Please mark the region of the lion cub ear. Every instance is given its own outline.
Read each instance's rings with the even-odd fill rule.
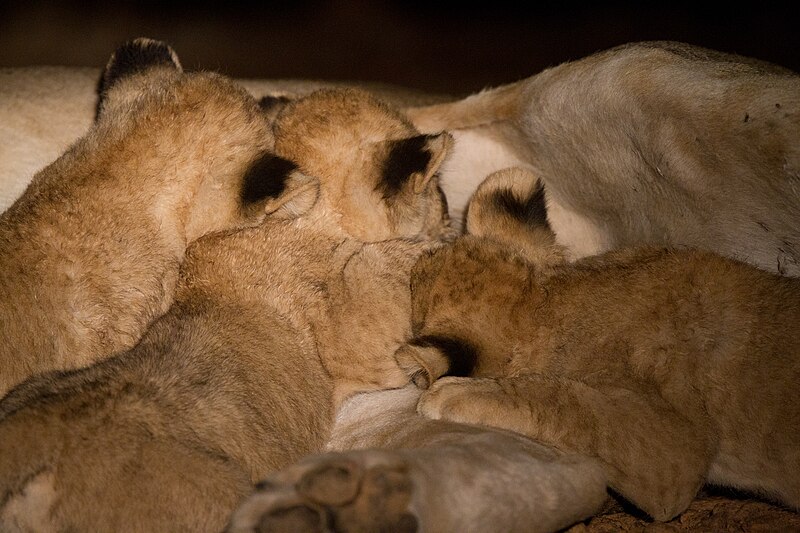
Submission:
[[[118,85],[121,81],[154,67],[165,67],[170,70],[182,72],[182,68],[177,56],[173,49],[163,42],[145,38],[137,38],[122,45],[114,51],[105,67],[98,84],[98,94],[99,98],[97,110],[98,117],[106,106],[110,90]]]
[[[270,123],[274,122],[279,114],[293,99],[285,95],[267,95],[260,98],[258,102],[260,108]]]
[[[298,171],[296,165],[291,161],[267,152],[261,155],[250,167],[243,177],[240,195],[242,207],[249,212],[259,210],[274,217],[283,218],[293,218],[303,215],[315,205],[319,194],[319,181]]]
[[[319,180],[295,170],[288,178],[285,190],[280,196],[266,200],[264,210],[269,217],[286,219],[297,218],[305,214],[313,208],[319,198],[320,188]]]
[[[421,346],[413,344],[405,344],[396,350],[394,356],[398,365],[418,388],[427,389],[438,379],[447,374],[449,367],[449,362],[439,349],[433,346]]]
[[[427,389],[435,381],[444,376],[468,377],[473,373],[478,359],[478,348],[469,342],[455,337],[432,335],[428,335],[414,338],[408,343],[397,349],[394,355],[397,363],[419,388]]]
[[[431,179],[438,171],[445,159],[453,143],[453,138],[449,133],[444,132],[434,135],[419,135],[405,139],[385,141],[387,152],[378,186],[385,198],[390,198],[401,192],[410,192],[417,194],[423,191]]]
[[[479,186],[473,195],[467,207],[466,220],[466,232],[471,235],[492,239],[512,247],[528,261],[541,266],[552,266],[562,263],[566,260],[566,250],[556,243],[555,233],[551,229],[547,217],[546,193],[542,182],[530,171],[520,168],[508,168],[496,172],[488,176]]]

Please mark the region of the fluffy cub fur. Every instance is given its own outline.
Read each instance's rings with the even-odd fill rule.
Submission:
[[[772,65],[676,43],[635,43],[551,68],[518,83],[481,93],[451,104],[411,108],[409,112],[418,128],[428,132],[453,131],[456,142],[447,165],[442,166],[440,182],[447,196],[454,221],[460,221],[468,201],[480,182],[493,170],[529,164],[548,185],[550,221],[560,243],[576,258],[627,245],[656,244],[693,244],[749,261],[768,269],[797,276],[797,237],[797,121],[798,76]],[[0,70],[0,211],[16,197],[33,172],[45,165],[88,128],[93,111],[96,69],[38,68]],[[283,80],[237,80],[254,95],[306,93],[325,84],[321,82]],[[442,97],[376,87],[368,88],[398,105],[415,106],[440,101]]]
[[[166,311],[172,300],[179,267],[188,243],[211,231],[257,223],[264,218],[265,202],[272,192],[260,185],[271,180],[274,156],[267,151],[274,143],[269,123],[253,98],[227,80],[215,74],[183,74],[174,52],[162,43],[140,38],[117,49],[103,73],[97,120],[89,132],[57,160],[37,174],[23,196],[0,218],[0,322],[4,338],[0,346],[0,398],[15,384],[35,373],[83,366],[135,344],[147,324]],[[264,194],[254,196],[247,191],[261,188]]]
[[[355,392],[404,385],[408,380],[391,355],[410,334],[409,272],[418,255],[431,246],[423,240],[447,232],[446,211],[434,176],[448,147],[448,135],[419,136],[403,117],[364,93],[353,91],[325,91],[288,104],[276,117],[276,152],[319,178],[319,182],[294,172],[286,178],[279,209],[259,227],[209,235],[190,246],[180,276],[174,306],[148,329],[139,343],[130,350],[86,369],[35,378],[14,389],[0,405],[0,528],[4,531],[220,531],[238,500],[249,493],[253,482],[325,444],[337,404]],[[360,198],[361,205],[350,204],[350,197]]]
[[[299,163],[299,169],[310,176],[325,176],[330,182],[326,189],[337,221],[346,232],[364,240],[376,241],[400,237],[426,238],[439,236],[450,226],[445,198],[435,177],[452,145],[452,137],[446,133],[420,135],[406,119],[380,100],[370,97],[361,90],[320,90],[314,97],[288,101],[274,126],[277,154]]]
[[[793,276],[800,276],[800,76],[775,65],[678,43],[634,43],[551,68],[525,80],[476,94],[458,102],[411,109],[408,114],[422,131],[455,130],[457,153],[474,156],[456,160],[464,176],[475,176],[474,169],[494,170],[521,165],[530,167],[546,186],[550,221],[559,243],[566,246],[572,259],[627,246],[657,245],[698,247],[749,262],[767,270]],[[462,184],[443,182],[452,206],[463,205],[477,182]]]
[[[559,449],[597,457],[603,462],[611,487],[658,520],[668,520],[684,510],[704,482],[753,491],[800,509],[800,402],[796,393],[800,372],[800,281],[762,271],[746,264],[698,250],[627,249],[561,266],[554,265],[560,251],[528,253],[514,241],[536,239],[541,247],[551,246],[538,228],[532,235],[525,229],[530,217],[520,217],[515,240],[508,228],[493,232],[492,222],[509,216],[495,213],[515,204],[517,214],[525,214],[526,196],[520,197],[502,181],[534,182],[522,172],[500,176],[483,191],[482,215],[470,220],[472,228],[486,237],[467,236],[420,259],[412,274],[413,341],[397,353],[405,368],[418,372],[417,383],[451,375],[435,382],[419,401],[419,412],[429,417],[513,430]]]
[[[73,142],[86,133],[93,121],[97,105],[97,81],[101,73],[100,69],[71,67],[38,66],[21,68],[0,68],[0,139],[4,139],[0,146],[0,213],[9,207],[22,193],[34,174],[55,159]],[[281,79],[236,79],[235,82],[257,98],[269,95],[287,95],[302,96],[323,88],[361,87],[391,104],[399,106],[420,105],[443,101],[447,98],[383,84]]]

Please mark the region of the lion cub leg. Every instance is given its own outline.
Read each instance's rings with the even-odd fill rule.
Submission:
[[[310,457],[291,467],[277,473],[258,484],[259,491],[245,502],[232,517],[229,532],[274,531],[300,531],[313,532],[336,531],[359,532],[382,531],[417,532],[417,519],[409,510],[413,489],[413,484],[408,467],[400,457],[390,452],[376,451],[372,453],[331,454]]]
[[[543,533],[557,530],[594,514],[606,499],[606,479],[597,460],[571,454],[563,454],[510,432],[426,419],[415,412],[420,390],[414,387],[363,394],[350,399],[338,417],[328,449],[349,451],[316,455],[271,476],[233,515],[230,530],[237,532],[259,530],[334,531],[446,531]]]
[[[609,386],[593,387],[579,381],[542,375],[529,375],[507,378],[461,378],[449,377],[436,381],[420,400],[417,411],[428,417],[462,423],[487,425],[517,432],[565,451],[575,452],[599,458],[606,468],[610,486],[657,520],[669,520],[686,508],[702,485],[711,461],[711,441],[702,425],[689,420],[656,394]]]

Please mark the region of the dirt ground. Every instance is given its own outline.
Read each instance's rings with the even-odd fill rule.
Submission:
[[[619,505],[611,504],[605,512],[583,523],[570,528],[564,533],[674,533],[681,532],[704,533],[726,532],[759,533],[783,533],[800,532],[800,514],[760,501],[719,496],[702,496],[695,500],[685,512],[672,521],[664,523],[654,522],[627,512]]]

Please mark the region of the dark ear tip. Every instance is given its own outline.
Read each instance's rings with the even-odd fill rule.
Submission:
[[[118,47],[112,55],[103,72],[99,88],[101,95],[118,81],[126,77],[143,71],[150,67],[157,66],[166,66],[181,70],[181,65],[173,49],[163,42],[146,38],[138,38],[127,42]]]
[[[290,174],[297,169],[297,164],[268,152],[267,151],[253,162],[243,177],[240,198],[242,205],[246,206],[255,204],[269,198],[275,198],[284,192]]]
[[[266,95],[259,99],[258,104],[268,120],[272,121],[276,120],[281,111],[292,101],[292,98],[282,95]]]
[[[291,101],[291,98],[283,95],[267,95],[260,98],[258,102],[259,106],[263,111],[268,112],[273,111],[277,107],[281,107],[285,105]]]
[[[383,166],[383,170],[380,182],[378,184],[378,188],[382,193],[384,198],[391,198],[400,192],[409,181],[413,173],[424,172],[432,160],[432,154],[428,147],[428,141],[431,136],[423,134],[400,140],[389,141],[389,151]]]

